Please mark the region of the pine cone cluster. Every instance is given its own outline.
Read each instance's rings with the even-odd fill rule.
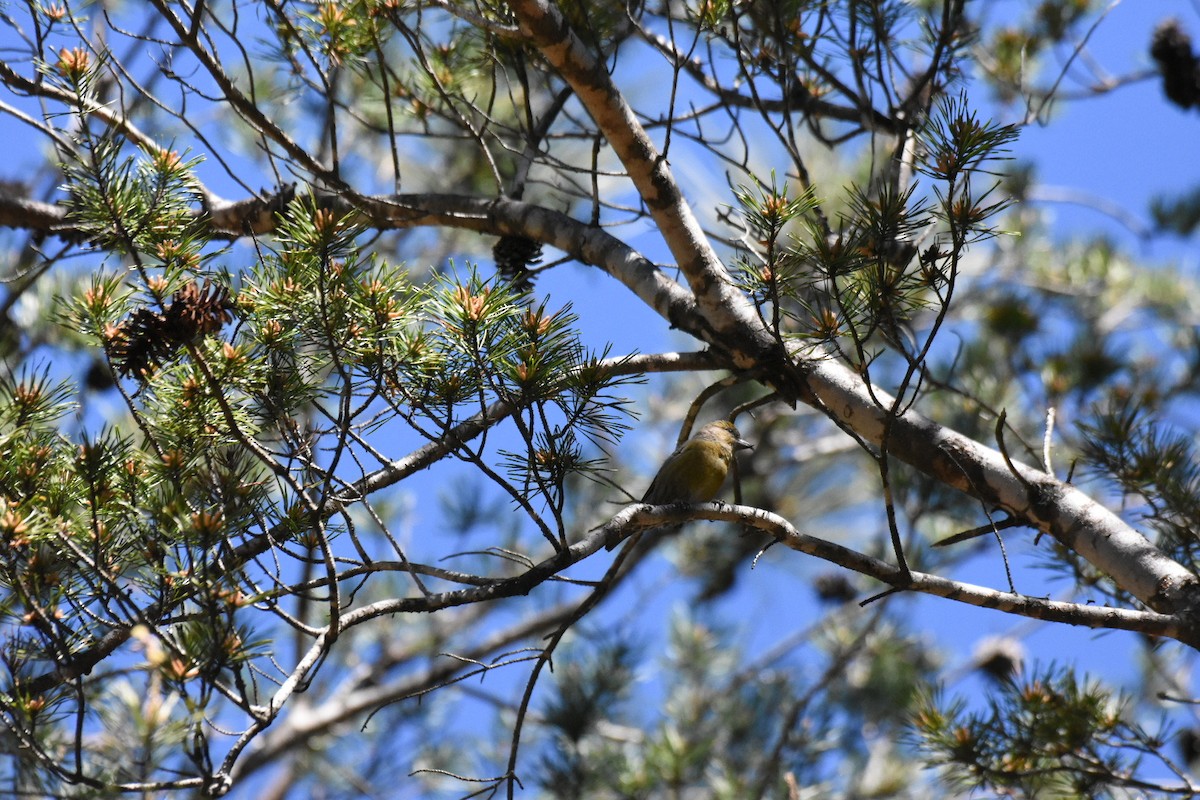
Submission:
[[[205,336],[219,331],[223,325],[232,320],[232,304],[227,288],[205,279],[202,287],[197,281],[187,285],[173,294],[170,304],[160,311],[143,308],[137,310],[125,321],[115,327],[109,334],[110,353],[117,371],[123,376],[131,375],[144,378],[177,353],[180,348]]]

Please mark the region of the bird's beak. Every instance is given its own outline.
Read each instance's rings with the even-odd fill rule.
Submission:
[[[745,440],[740,438],[734,439],[734,447],[735,451],[743,449],[753,449],[753,445]]]

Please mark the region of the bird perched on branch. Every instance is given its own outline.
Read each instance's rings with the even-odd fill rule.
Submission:
[[[673,503],[698,503],[711,501],[722,487],[736,451],[753,447],[742,439],[735,425],[727,420],[720,420],[706,425],[680,446],[665,460],[642,499],[643,503],[658,505]],[[606,545],[607,550],[613,550],[619,542],[611,542]]]

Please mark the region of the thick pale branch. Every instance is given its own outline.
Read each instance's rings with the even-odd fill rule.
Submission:
[[[613,82],[605,63],[573,32],[557,8],[546,0],[512,0],[509,4],[525,34],[576,93],[622,163],[696,297],[696,301],[711,331],[705,331],[704,340],[720,345],[730,336],[743,344],[728,351],[735,364],[746,369],[761,365],[763,356],[777,347],[745,297],[737,291],[686,201],[672,173],[668,163],[639,122],[633,110]]]
[[[688,332],[703,340],[708,327],[690,293],[638,252],[604,230],[543,207],[509,199],[491,199],[448,194],[416,194],[358,198],[354,205],[339,195],[322,192],[317,195],[319,204],[379,230],[440,226],[471,230],[490,235],[520,235],[562,250],[586,265],[596,266],[618,280],[677,329]],[[232,239],[273,232],[294,191],[290,188],[271,196],[235,201],[213,200],[208,208],[194,212],[210,220],[209,236]],[[82,238],[87,233],[69,220],[66,207],[0,193],[0,226],[26,229],[60,236],[68,240]]]
[[[801,533],[783,517],[757,508],[716,503],[690,505],[658,506],[634,505],[620,511],[593,536],[602,541],[609,535],[619,536],[629,530],[699,519],[738,522],[766,532],[791,549],[821,558],[900,589],[916,591],[973,605],[1042,620],[1098,628],[1126,630],[1171,638],[1195,646],[1200,640],[1185,620],[1176,615],[1056,601],[995,590],[920,572],[911,572],[911,579],[896,566],[829,541]]]
[[[1011,469],[1001,453],[911,411],[891,419],[888,452],[931,477],[995,507],[1002,508],[1052,536],[1111,577],[1120,586],[1154,610],[1191,616],[1200,609],[1200,585],[1196,576],[1158,550],[1147,539],[1098,502],[1076,488],[1038,470],[1016,463]],[[885,435],[886,409],[891,407],[892,399],[876,387],[873,400],[859,375],[830,360],[809,362],[806,386],[814,393],[812,399],[869,442],[879,444]]]

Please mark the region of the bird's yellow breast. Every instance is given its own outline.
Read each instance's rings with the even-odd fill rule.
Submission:
[[[686,446],[670,457],[647,492],[645,502],[656,503],[683,502],[708,502],[716,496],[724,482],[728,469],[730,455],[720,443],[702,440],[688,442]]]

